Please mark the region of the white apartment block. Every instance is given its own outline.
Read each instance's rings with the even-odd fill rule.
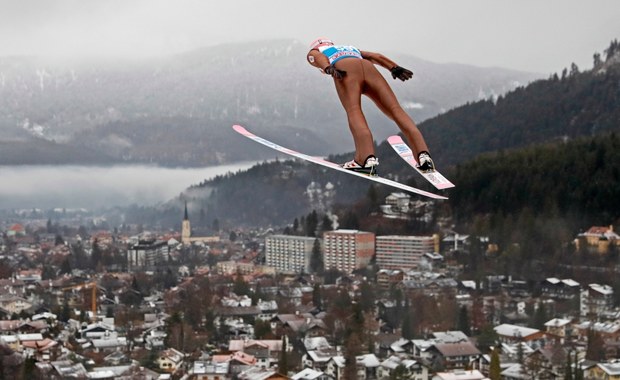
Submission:
[[[388,236],[376,236],[376,262],[380,269],[407,270],[416,269],[424,254],[428,253],[432,253],[436,251],[437,238],[430,236],[403,236],[392,235]]]
[[[286,235],[274,235],[266,238],[265,248],[266,252],[266,265],[275,268],[277,272],[289,272],[298,273],[302,272],[309,273],[310,259],[316,238],[312,237],[306,237]]]
[[[324,264],[326,271],[333,268],[346,273],[350,273],[356,269],[367,266],[370,262],[375,252],[375,237],[374,233],[355,230],[348,230],[342,229],[324,233],[323,241],[324,259]]]

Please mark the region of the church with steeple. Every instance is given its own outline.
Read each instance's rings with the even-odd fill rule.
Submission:
[[[189,245],[195,242],[208,243],[219,242],[220,240],[219,236],[203,237],[192,237],[191,230],[191,226],[188,213],[187,202],[185,202],[184,217],[182,222],[181,237],[181,242],[186,245]]]

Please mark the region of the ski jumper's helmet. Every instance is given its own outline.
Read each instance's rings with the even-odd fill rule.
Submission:
[[[310,50],[315,49],[321,46],[328,45],[334,45],[334,44],[329,38],[321,37],[316,39],[310,44]]]

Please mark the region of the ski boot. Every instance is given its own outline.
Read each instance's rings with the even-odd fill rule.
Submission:
[[[435,171],[435,167],[433,161],[428,152],[421,152],[418,157],[418,169],[423,172],[426,173]]]
[[[371,176],[377,176],[377,167],[379,164],[378,158],[373,155],[371,155],[366,158],[363,165],[358,164],[354,159],[343,164],[342,163],[342,168]]]

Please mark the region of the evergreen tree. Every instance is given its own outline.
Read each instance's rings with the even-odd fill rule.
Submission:
[[[466,305],[465,307],[464,305],[460,307],[458,317],[457,326],[457,330],[458,330],[462,332],[467,336],[471,336],[471,327],[470,322],[469,315]]]
[[[321,309],[323,308],[323,305],[321,291],[320,285],[318,283],[314,285],[313,290],[312,299],[313,297],[313,303],[316,308]]]
[[[283,335],[282,338],[282,351],[281,351],[279,360],[278,365],[278,370],[280,374],[286,375],[288,372],[288,363],[287,346],[287,342],[286,335]]]
[[[494,348],[491,354],[489,373],[489,376],[490,380],[501,380],[501,370],[499,352],[498,347]]]
[[[312,273],[322,274],[324,270],[324,266],[323,257],[321,250],[320,243],[319,239],[315,239],[314,242],[312,252],[310,258],[310,269]]]
[[[542,330],[544,330],[545,326],[545,323],[549,320],[546,309],[544,303],[540,302],[537,309],[535,311],[533,317],[532,326],[537,329]]]
[[[333,229],[333,223],[329,216],[326,213],[323,217],[320,230],[321,234],[326,231],[332,231]]]
[[[305,235],[311,237],[315,237],[316,235],[317,230],[318,226],[318,216],[317,212],[314,210],[307,216],[306,220],[305,231]]]
[[[409,379],[411,378],[408,373],[407,369],[404,365],[400,364],[390,372],[389,380],[404,380]]]
[[[96,269],[99,264],[101,263],[102,257],[103,255],[98,243],[98,239],[94,239],[92,246],[90,265],[91,270],[92,269]]]
[[[573,373],[573,364],[572,366],[570,351],[567,355],[565,370],[564,380],[574,380]]]
[[[413,329],[412,313],[410,308],[406,308],[403,314],[402,321],[401,330],[401,334],[404,339],[408,339],[409,340],[414,339],[415,335]]]
[[[482,327],[477,341],[478,347],[481,351],[488,351],[490,347],[496,346],[499,341],[498,335],[491,324],[487,324]]]
[[[587,335],[586,359],[598,362],[605,360],[606,353],[605,352],[604,341],[601,335],[593,329],[589,329]]]
[[[251,291],[249,284],[244,280],[243,275],[239,272],[238,272],[233,285],[233,291],[236,295],[240,296],[245,295],[250,295]]]

